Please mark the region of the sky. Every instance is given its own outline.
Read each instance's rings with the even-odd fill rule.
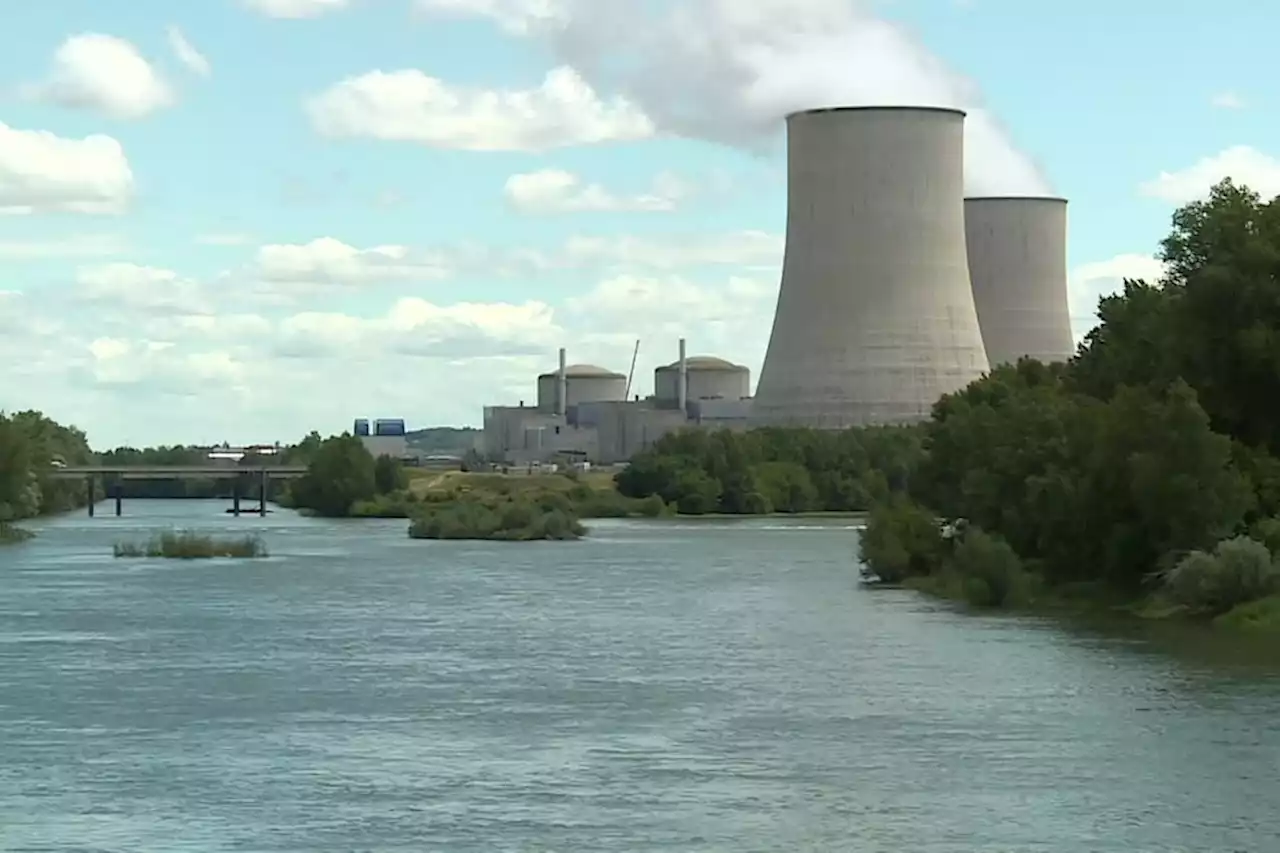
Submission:
[[[1280,114],[1269,54],[1280,8],[1242,0],[1148,4],[1080,0],[1070,5],[998,0],[192,0],[52,0],[7,8],[0,62],[0,410],[36,409],[86,430],[93,446],[286,441],[349,429],[353,418],[405,417],[410,427],[481,424],[484,405],[533,401],[535,375],[554,368],[560,345],[570,358],[628,372],[638,339],[634,392],[650,392],[653,367],[674,360],[682,335],[691,353],[723,356],[759,372],[777,293],[785,219],[784,114],[815,106],[905,104],[966,109],[966,189],[976,194],[1057,194],[1070,198],[1070,295],[1075,333],[1089,329],[1097,299],[1127,276],[1158,276],[1157,249],[1173,211],[1228,175],[1269,196],[1280,192]]]

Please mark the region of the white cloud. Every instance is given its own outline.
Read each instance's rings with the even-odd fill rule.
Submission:
[[[1222,109],[1242,109],[1247,105],[1243,98],[1233,91],[1225,91],[1215,94],[1211,99],[1211,103],[1214,107]]]
[[[303,245],[289,244],[266,245],[259,249],[257,255],[258,270],[263,279],[269,282],[311,284],[358,284],[413,280],[437,280],[448,276],[451,271],[448,260],[438,254],[418,253],[404,246],[389,245],[358,249],[331,237],[322,237]]]
[[[672,211],[688,195],[688,189],[682,182],[670,175],[660,175],[649,192],[628,195],[611,192],[600,184],[583,182],[577,175],[558,169],[544,169],[538,171],[513,175],[506,182],[504,192],[508,204],[518,211],[531,214],[549,214],[579,212],[643,212]]]
[[[133,174],[120,142],[109,136],[93,135],[81,139],[63,138],[46,131],[19,130],[0,123],[0,213],[19,214],[53,211],[65,211],[87,213],[120,213],[127,207],[133,192]]]
[[[306,109],[317,132],[333,137],[361,137],[418,143],[434,147],[483,151],[539,151],[566,146],[640,139],[651,136],[654,128],[648,118],[623,98],[602,99],[572,69],[561,67],[550,71],[538,88],[522,90],[490,90],[452,85],[417,70],[374,71],[342,81],[306,102]]]
[[[194,73],[202,77],[209,77],[213,71],[209,60],[193,46],[178,27],[170,25],[167,29],[167,36],[171,50],[181,63]]]
[[[243,0],[243,5],[252,10],[268,17],[283,19],[306,19],[319,17],[332,12],[345,10],[351,6],[351,0]]]
[[[109,304],[113,307],[166,314],[198,314],[211,312],[213,305],[198,282],[183,277],[171,270],[144,266],[124,262],[82,267],[76,273],[75,279],[80,297],[91,301]]]
[[[571,237],[552,261],[552,265],[583,267],[599,264],[611,267],[626,267],[644,269],[673,270],[704,266],[736,266],[779,273],[784,249],[784,239],[781,235],[758,231],[742,231],[722,234],[657,236],[641,238],[631,236],[611,237]]]
[[[637,3],[632,0],[417,0],[422,13],[454,16],[470,14],[488,17],[508,32],[527,34],[544,42],[564,65],[575,70],[596,91],[617,92],[652,120],[657,132],[713,141],[755,150],[773,142],[787,112],[823,106],[906,104],[966,108],[966,172],[969,192],[976,194],[1045,194],[1050,188],[1039,167],[1016,146],[1009,134],[985,106],[975,83],[956,73],[901,26],[871,14],[863,4],[847,0],[687,0],[677,4]]]
[[[114,36],[95,33],[86,33],[68,37],[55,52],[51,71],[45,81],[24,87],[24,92],[30,97],[55,103],[69,108],[95,111],[112,118],[129,120],[142,118],[176,103],[176,92],[131,42]]]
[[[1069,303],[1073,332],[1078,342],[1099,322],[1096,311],[1101,297],[1117,293],[1122,289],[1124,279],[1143,279],[1150,283],[1157,283],[1165,273],[1164,264],[1150,255],[1132,254],[1123,254],[1104,261],[1087,263],[1072,269],[1069,278]]]
[[[1280,194],[1280,161],[1249,146],[1237,145],[1205,158],[1182,170],[1175,172],[1161,172],[1158,177],[1142,185],[1141,192],[1145,195],[1180,205],[1206,197],[1211,187],[1228,176],[1236,183],[1245,185],[1267,199]]]

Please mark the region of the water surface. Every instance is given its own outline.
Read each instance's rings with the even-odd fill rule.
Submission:
[[[966,616],[910,593],[860,590],[852,563],[857,533],[842,521],[597,522],[585,542],[527,544],[410,542],[403,522],[324,522],[288,514],[230,519],[216,502],[130,502],[124,518],[72,516],[45,523],[33,543],[0,551],[0,849],[11,851],[831,851],[954,853],[1029,851],[1280,851],[1280,669],[1195,640],[1074,629],[1042,618]],[[111,542],[170,525],[262,532],[273,554],[267,561],[189,563],[110,558]]]

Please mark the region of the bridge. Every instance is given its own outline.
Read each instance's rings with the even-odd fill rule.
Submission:
[[[46,475],[54,479],[72,479],[85,478],[88,499],[87,507],[90,518],[95,514],[96,481],[101,477],[105,487],[108,482],[117,483],[122,480],[193,479],[234,479],[232,513],[237,516],[241,514],[240,482],[248,476],[258,480],[258,508],[248,511],[266,515],[268,483],[271,479],[292,479],[305,475],[308,470],[306,466],[272,465],[208,465],[124,465],[60,466],[53,469]],[[123,496],[117,485],[114,491],[115,509],[115,516],[122,516]]]

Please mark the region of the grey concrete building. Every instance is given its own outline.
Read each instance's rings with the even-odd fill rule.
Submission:
[[[1074,353],[1067,289],[1067,199],[1044,197],[973,197],[965,200],[965,222],[969,268],[976,308],[990,365],[1016,362],[1020,357],[1030,356],[1044,362],[1064,361]]]
[[[785,256],[773,326],[751,411],[752,425],[790,425],[837,429],[863,425],[906,423],[924,419],[939,396],[962,388],[988,369],[970,283],[965,238],[963,195],[963,111],[939,108],[870,107],[810,110],[788,116],[788,201]]]

